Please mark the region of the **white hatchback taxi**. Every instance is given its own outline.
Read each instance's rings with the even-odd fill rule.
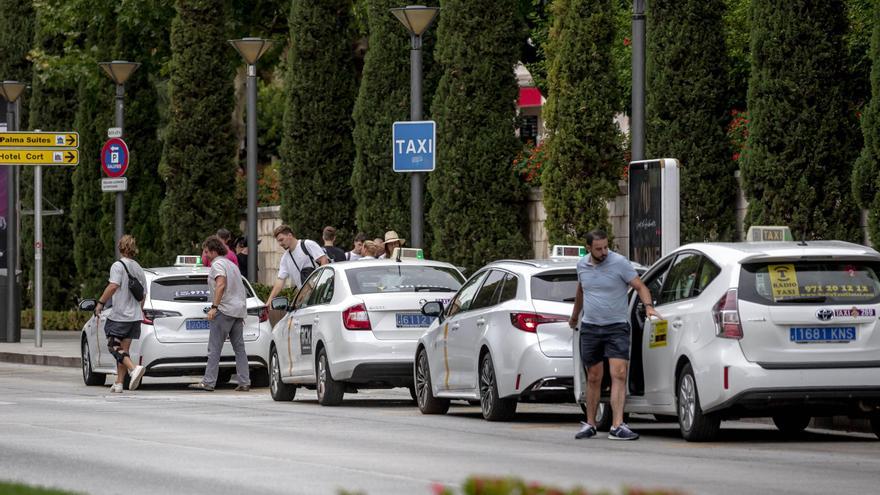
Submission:
[[[207,361],[207,346],[209,331],[206,313],[210,306],[207,278],[209,269],[200,265],[198,256],[179,256],[175,267],[145,268],[147,290],[140,338],[133,341],[131,355],[134,362],[146,366],[146,377],[160,377],[204,374]],[[251,373],[252,387],[264,387],[269,385],[268,363],[271,332],[267,307],[254,293],[246,279],[248,315],[245,319],[244,337]],[[92,316],[82,329],[81,339],[82,372],[85,385],[104,385],[107,374],[116,375],[116,362],[108,349],[104,328],[110,308],[106,307],[99,318]],[[222,350],[218,384],[228,382],[235,373],[234,351],[227,341]],[[79,306],[82,311],[93,312],[96,305],[96,299],[84,299]]]
[[[880,253],[864,246],[837,241],[799,242],[707,243],[684,245],[654,264],[642,278],[649,287],[662,320],[645,319],[642,303],[632,296],[630,306],[633,339],[626,411],[678,419],[681,433],[689,441],[713,440],[723,419],[747,417],[770,417],[784,434],[800,433],[814,416],[844,415],[870,418],[875,434],[880,432]]]
[[[274,326],[270,354],[271,379],[270,390],[274,401],[288,401],[294,398],[297,387],[316,388],[319,404],[327,406],[340,405],[345,393],[370,388],[408,387],[413,394],[412,369],[416,342],[434,319],[420,314],[421,306],[429,301],[448,301],[460,287],[465,278],[454,266],[443,262],[412,259],[397,260],[367,260],[333,263],[321,267],[308,278],[291,303],[284,297],[274,299],[271,303],[273,310],[286,309],[288,313]]]

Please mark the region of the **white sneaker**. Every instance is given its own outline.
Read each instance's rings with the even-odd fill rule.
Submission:
[[[122,393],[123,391],[123,384],[121,383],[114,383],[110,388],[110,392],[113,393]]]
[[[145,367],[139,365],[134,369],[130,371],[130,377],[129,390],[136,390],[139,386],[144,375],[145,371]]]

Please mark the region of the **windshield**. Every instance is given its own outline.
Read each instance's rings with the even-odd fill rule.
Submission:
[[[441,266],[407,265],[400,264],[368,267],[347,270],[346,274],[353,295],[380,293],[420,292],[455,292],[462,286],[463,278],[457,270]]]
[[[191,276],[187,277],[160,278],[153,281],[150,286],[150,296],[152,300],[183,302],[207,302],[210,295],[210,290],[207,281],[207,276]],[[250,285],[246,282],[244,284],[246,293],[248,298],[254,297]]]
[[[827,261],[806,261],[804,262],[783,262],[748,264],[744,265],[740,278],[739,297],[754,302],[765,304],[781,304],[814,303],[837,304],[874,303],[880,301],[880,280],[877,275],[880,270],[880,263],[871,262]]]
[[[547,273],[533,276],[531,280],[531,293],[533,299],[544,300],[558,302],[574,302],[578,280],[575,271],[570,272],[556,273]]]

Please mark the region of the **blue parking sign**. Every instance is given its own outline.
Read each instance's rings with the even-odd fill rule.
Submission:
[[[436,136],[436,125],[434,121],[406,121],[394,123],[392,144],[393,148],[393,171],[398,172],[432,172],[435,168]]]

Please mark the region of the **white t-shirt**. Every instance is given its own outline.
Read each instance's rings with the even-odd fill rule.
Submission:
[[[309,240],[299,240],[293,250],[292,255],[290,250],[284,252],[281,259],[278,274],[278,278],[284,280],[290,278],[295,287],[300,287],[302,283],[300,269],[307,267],[312,267],[316,269],[320,267],[318,261],[321,257],[326,256],[323,250],[316,242]],[[303,250],[303,244],[311,255],[312,260]]]
[[[350,261],[356,261],[362,258],[363,256],[358,254],[353,251],[350,251],[346,253],[347,260]]]
[[[225,257],[217,257],[212,262],[208,278],[208,282],[211,293],[212,303],[216,287],[216,278],[220,276],[226,277],[226,288],[218,306],[218,310],[225,315],[234,318],[245,318],[247,314],[246,301],[246,293],[239,268]]]
[[[141,307],[141,303],[136,300],[129,290],[129,279],[125,269],[126,267],[131,275],[140,281],[146,292],[147,286],[144,272],[141,266],[134,260],[127,258],[123,258],[113,263],[110,270],[109,282],[119,286],[112,296],[112,306],[110,309],[109,319],[118,322],[130,322],[143,320],[144,315]],[[120,264],[125,262],[125,268]]]

